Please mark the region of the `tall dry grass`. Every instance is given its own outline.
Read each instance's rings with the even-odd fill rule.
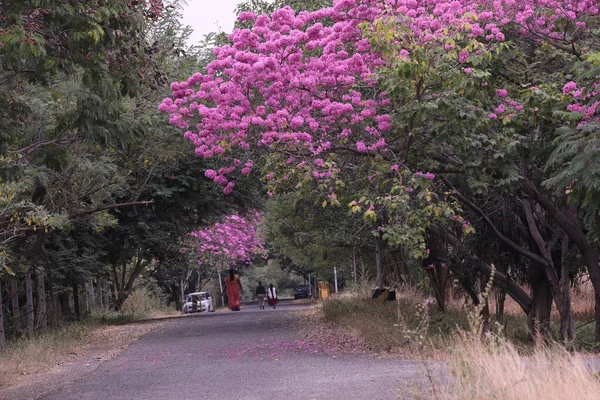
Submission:
[[[24,376],[43,372],[54,366],[72,358],[78,354],[77,345],[83,341],[90,329],[90,325],[77,323],[72,323],[60,328],[40,333],[32,337],[24,337],[11,342],[0,352],[0,388],[11,385]]]
[[[597,374],[589,369],[581,355],[570,353],[558,346],[537,349],[528,355],[522,355],[513,344],[497,337],[491,341],[484,341],[478,337],[463,340],[455,345],[449,365],[452,376],[447,387],[439,397],[445,400],[472,399],[490,400],[494,399],[515,400],[566,400],[570,399],[589,400],[600,398],[600,382]]]

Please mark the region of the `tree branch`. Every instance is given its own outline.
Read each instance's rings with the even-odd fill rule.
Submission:
[[[441,177],[442,180],[449,189],[468,207],[478,214],[490,228],[495,235],[505,244],[520,254],[530,259],[543,265],[547,264],[546,260],[538,255],[528,250],[523,248],[505,236],[497,229],[493,223],[481,209],[460,192],[445,178]]]
[[[84,210],[76,211],[72,214],[75,216],[80,216],[92,214],[102,211],[126,207],[144,205],[149,205],[154,204],[154,199],[149,201],[136,201],[116,204],[99,207],[95,209],[89,210]]]

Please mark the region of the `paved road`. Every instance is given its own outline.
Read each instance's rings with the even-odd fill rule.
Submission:
[[[232,312],[196,314],[167,322],[162,328],[155,330],[133,343],[116,358],[105,362],[83,379],[45,398],[49,400],[86,399],[269,399],[398,399],[396,392],[412,380],[421,381],[424,374],[419,364],[360,355],[328,354],[327,349],[305,342],[297,326],[295,311],[305,306],[289,303],[282,303],[277,309],[258,310],[257,306],[246,307],[240,312]]]

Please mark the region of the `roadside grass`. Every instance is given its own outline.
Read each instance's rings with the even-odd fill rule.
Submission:
[[[446,400],[473,399],[490,400],[494,399],[519,400],[550,399],[596,399],[600,390],[600,376],[588,368],[583,358],[588,350],[594,350],[594,323],[589,323],[593,318],[590,295],[574,293],[573,312],[576,323],[580,352],[569,352],[555,342],[534,346],[528,339],[527,320],[520,309],[507,301],[504,325],[494,324],[491,331],[482,335],[475,329],[482,321],[478,313],[452,300],[446,313],[439,312],[434,302],[425,298],[421,292],[411,287],[402,287],[397,292],[397,302],[379,302],[366,298],[364,291],[334,296],[323,303],[320,309],[323,319],[348,331],[356,332],[361,340],[368,344],[370,349],[380,354],[386,352],[422,362],[426,371],[431,360],[442,359],[447,361],[447,374],[436,375],[425,373],[424,379],[407,386],[410,398]],[[553,312],[553,339],[558,341],[558,316]],[[397,397],[407,398],[404,389]],[[492,313],[489,320],[494,321],[496,316]]]
[[[532,400],[536,399],[555,400],[573,399],[584,400],[597,399],[600,392],[600,381],[597,375],[592,373],[586,365],[582,355],[569,352],[559,346],[548,346],[535,349],[530,355],[523,356],[517,346],[499,337],[488,336],[486,341],[476,337],[465,338],[454,346],[449,367],[452,375],[446,387],[438,388],[439,398],[446,400],[473,399],[488,400],[498,399],[515,400]],[[432,390],[422,392],[421,399],[431,399]]]
[[[30,337],[25,335],[9,342],[0,352],[0,388],[16,385],[28,376],[46,372],[57,366],[80,357],[84,354],[84,349],[88,344],[105,341],[102,337],[109,330],[114,333],[120,335],[119,340],[123,342],[127,341],[127,329],[131,330],[131,340],[137,339],[139,333],[144,332],[143,328],[124,327],[119,330],[110,328],[110,326],[120,326],[142,321],[174,316],[182,314],[173,309],[163,306],[161,302],[141,288],[133,293],[126,301],[122,310],[118,312],[111,310],[95,310],[88,314],[82,321],[66,322],[57,327],[41,331]]]
[[[84,323],[71,323],[54,330],[49,330],[30,337],[25,337],[9,342],[5,348],[0,352],[0,387],[9,386],[24,375],[34,374],[43,372],[71,358],[77,354],[77,347],[86,337],[92,325]]]
[[[380,302],[365,298],[359,295],[354,296],[350,295],[331,298],[323,303],[322,309],[325,319],[357,333],[362,337],[372,351],[394,353],[399,350],[414,347],[414,338],[415,334],[421,334],[428,338],[428,350],[438,350],[444,347],[447,339],[456,333],[467,328],[468,324],[466,313],[456,309],[449,309],[443,314],[417,290],[410,287],[404,287],[397,292],[397,302]],[[427,314],[427,322],[424,326],[423,318],[425,309]]]
[[[369,299],[370,291],[362,288],[331,297],[322,304],[322,314],[326,320],[359,334],[374,351],[389,351],[395,348],[412,346],[411,339],[417,330],[423,330],[423,311],[427,316],[426,332],[421,332],[426,339],[428,349],[442,350],[448,346],[448,340],[456,335],[469,329],[468,315],[472,308],[453,298],[449,301],[446,312],[440,312],[433,300],[427,298],[416,287],[402,286],[396,292],[397,302],[380,302]],[[577,332],[579,350],[583,352],[597,352],[599,348],[595,345],[594,334],[594,324],[593,299],[590,292],[574,292],[573,297],[573,316]],[[490,324],[495,325],[493,331],[501,331],[504,338],[523,350],[531,346],[531,341],[528,335],[527,318],[512,299],[506,298],[503,326],[495,324],[496,318],[495,312],[490,314]],[[552,314],[552,340],[559,342],[558,326],[559,322],[559,315],[554,308]],[[495,310],[495,304],[492,299],[489,310]]]

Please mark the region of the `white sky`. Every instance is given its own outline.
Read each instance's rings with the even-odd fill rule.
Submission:
[[[183,15],[183,23],[192,27],[194,31],[190,39],[191,44],[195,44],[202,39],[203,36],[208,33],[221,31],[229,33],[233,30],[235,19],[234,8],[243,0],[188,0],[188,5],[184,8]]]

